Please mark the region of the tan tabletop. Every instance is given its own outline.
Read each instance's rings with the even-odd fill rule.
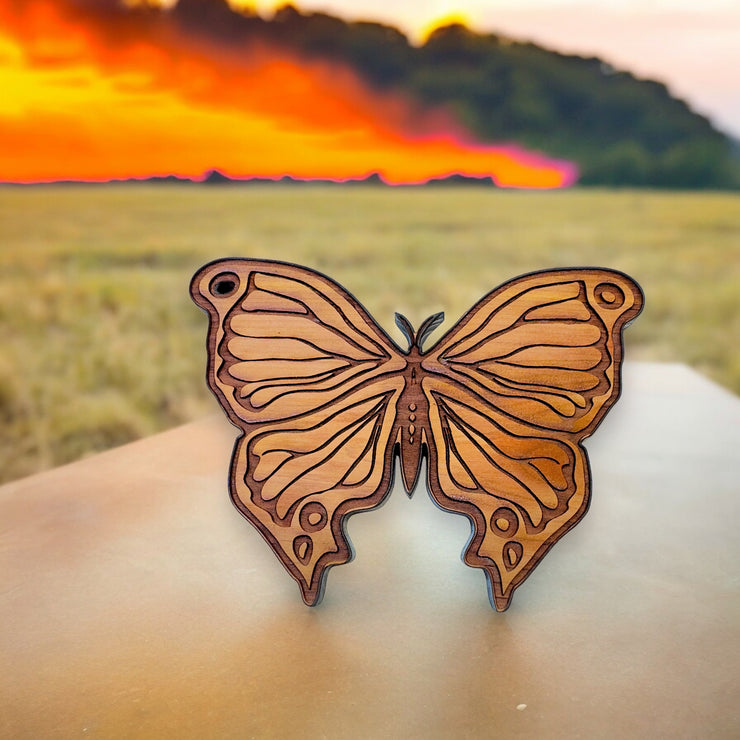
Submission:
[[[489,606],[483,573],[459,561],[470,530],[466,519],[438,511],[420,486],[411,502],[398,487],[381,510],[352,517],[348,530],[358,556],[353,563],[330,570],[324,604],[305,608],[297,587],[259,536],[231,505],[225,480],[235,430],[217,416],[0,488],[0,624],[0,731],[3,737],[352,738],[502,737],[507,738],[707,738],[740,736],[740,600],[739,596],[740,400],[680,365],[627,364],[623,397],[588,444],[595,486],[590,513],[553,550],[518,591],[508,612],[498,615]]]

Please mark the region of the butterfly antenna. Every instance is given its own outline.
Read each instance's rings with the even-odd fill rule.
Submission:
[[[417,337],[417,345],[421,351],[421,348],[423,343],[426,339],[436,328],[440,326],[443,321],[445,316],[443,312],[439,312],[427,318],[422,324],[419,329]]]
[[[399,313],[395,313],[395,322],[409,343],[409,350],[413,347],[416,341],[414,329],[406,317]]]

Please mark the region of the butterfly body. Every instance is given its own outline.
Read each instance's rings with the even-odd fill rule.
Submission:
[[[428,436],[428,405],[421,386],[421,356],[417,347],[412,346],[407,357],[407,365],[403,374],[405,384],[399,400],[395,427],[392,434],[400,461],[401,478],[406,492],[412,496],[420,474],[424,447]]]
[[[549,271],[520,277],[489,293],[428,350],[425,341],[444,318],[436,313],[415,331],[402,315],[395,318],[409,345],[405,351],[397,346],[350,294],[328,278],[304,267],[269,261],[230,259],[208,264],[194,276],[190,289],[195,302],[210,314],[207,382],[239,432],[232,459],[230,484],[233,503],[258,530],[299,585],[305,602],[312,606],[321,600],[328,567],[350,561],[353,554],[344,527],[349,514],[381,505],[390,491],[397,457],[405,491],[413,493],[426,457],[427,487],[440,508],[468,516],[473,526],[463,561],[486,572],[492,605],[499,610],[507,609],[513,593],[553,544],[584,516],[590,496],[588,461],[582,444],[618,396],[622,329],[642,308],[642,294],[635,282],[621,273],[594,268]]]

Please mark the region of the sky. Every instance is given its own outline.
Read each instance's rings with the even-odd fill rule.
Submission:
[[[173,175],[198,180],[214,169],[234,179],[361,180],[374,175],[389,184],[414,184],[455,175],[490,179],[501,187],[552,188],[568,186],[578,178],[578,164],[524,149],[515,142],[489,144],[476,141],[450,111],[425,109],[401,91],[375,91],[349,66],[327,60],[300,59],[275,45],[251,44],[248,53],[225,42],[218,32],[195,35],[182,18],[176,22],[166,15],[129,13],[111,0],[25,0],[0,7],[0,182],[99,181]]]
[[[303,10],[324,10],[352,19],[370,19],[393,23],[416,39],[439,17],[463,18],[475,30],[500,32],[517,39],[531,40],[561,52],[600,56],[615,67],[666,83],[673,94],[687,101],[694,110],[707,116],[724,132],[740,138],[740,2],[733,0],[408,0],[382,4],[376,0],[302,0],[296,4]],[[241,1],[266,12],[282,3],[263,0],[256,2]]]
[[[94,0],[0,0],[0,142],[0,181],[31,182],[70,179],[96,181],[171,174],[198,179],[214,168],[235,178],[363,179],[375,173],[390,184],[415,183],[456,174],[491,178],[500,186],[549,188],[567,186],[578,178],[577,164],[520,148],[514,141],[491,145],[475,141],[448,112],[424,110],[400,93],[372,90],[351,69],[326,61],[296,60],[273,48],[257,46],[247,55],[236,55],[215,38],[194,43],[188,29],[157,21],[155,15],[128,14],[111,3]],[[558,51],[600,56],[617,68],[660,80],[727,132],[739,137],[740,3],[706,0],[699,6],[685,1],[633,0],[516,0],[414,0],[381,4],[374,0],[300,0],[301,11],[322,10],[345,18],[388,21],[419,41],[442,19],[462,21],[477,31],[495,31],[519,40],[532,40]],[[254,7],[268,17],[281,0],[228,0]],[[174,0],[119,0],[128,3],[166,3]]]

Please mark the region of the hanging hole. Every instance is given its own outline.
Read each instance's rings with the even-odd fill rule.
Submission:
[[[209,286],[210,293],[217,297],[227,297],[235,293],[239,285],[239,279],[236,274],[229,272],[227,273],[222,273],[213,278]]]

